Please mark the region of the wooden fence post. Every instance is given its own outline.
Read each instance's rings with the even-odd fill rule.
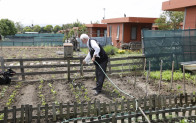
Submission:
[[[20,58],[20,68],[22,75],[22,80],[25,81],[24,69],[23,64],[23,60],[24,59]]]
[[[48,104],[45,104],[45,122],[48,122]]]
[[[29,117],[28,119],[29,114],[28,116],[29,112],[29,105],[25,105],[25,123],[28,122]]]
[[[95,117],[97,114],[97,110],[96,99],[94,102],[94,106],[93,113]]]
[[[80,59],[80,76],[83,76],[83,61],[84,60]]]
[[[105,115],[106,113],[106,102],[104,102],[102,106],[103,108],[103,112],[102,110],[101,115]]]
[[[112,116],[112,123],[116,123],[116,115],[114,113]]]
[[[21,123],[24,123],[24,105],[21,105],[21,118],[20,119]]]
[[[107,113],[106,115],[106,119],[109,119],[109,115]],[[109,123],[109,120],[107,120],[106,123]]]
[[[53,116],[53,122],[57,121],[56,120],[56,110],[55,103],[52,103],[52,110],[53,114],[52,112]]]
[[[88,101],[88,107],[87,116],[89,117],[91,113],[91,101]]]
[[[74,117],[77,117],[77,104],[78,103],[74,102],[74,107],[73,111],[74,113]]]
[[[32,121],[32,111],[33,113],[32,105],[30,105],[29,108],[29,121],[27,122],[31,123]]]
[[[68,81],[70,81],[70,60],[71,59],[67,58],[67,70],[68,74],[67,72],[68,77]]]
[[[67,106],[67,117],[65,118],[70,119],[70,105],[68,101]]]
[[[4,123],[7,123],[8,117],[8,107],[4,107]]]
[[[109,114],[111,114],[112,110],[112,104],[113,106],[112,101],[110,101],[109,106]]]
[[[13,123],[16,123],[16,106],[13,106],[13,115],[12,120],[13,118]]]
[[[129,123],[133,122],[130,120],[132,119],[131,115],[131,111],[129,111],[128,114],[128,123]]]
[[[0,57],[1,65],[2,72],[6,71],[5,70],[4,61],[3,57]]]
[[[82,118],[84,115],[84,104],[85,103],[81,102],[81,106],[80,110],[81,108],[80,115]]]
[[[41,112],[40,108],[41,106],[42,105],[38,104],[37,111],[37,123],[40,123],[40,118]]]
[[[124,118],[121,119],[121,123],[125,123],[124,120]],[[124,114],[123,111],[122,113],[121,111],[121,115],[123,118]]]
[[[108,62],[109,74],[113,73],[111,71],[111,61],[109,56],[108,58]]]
[[[60,120],[63,120],[63,104],[61,102],[59,107],[60,113]]]

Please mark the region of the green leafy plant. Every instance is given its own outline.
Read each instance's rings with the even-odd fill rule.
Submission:
[[[172,74],[170,70],[165,70],[167,71],[163,71],[162,74],[162,80],[167,81],[171,81],[171,76]],[[173,80],[175,81],[184,79],[183,78],[183,73],[180,71],[175,71],[173,74]],[[158,79],[159,81],[160,77],[160,71],[151,71],[150,74],[150,78],[154,79]],[[185,78],[187,79],[191,78],[191,75],[189,73],[185,73]],[[147,72],[145,72],[145,75],[147,75]]]
[[[108,45],[104,47],[105,52],[109,55],[115,55],[118,50],[119,49],[115,47],[110,45]]]

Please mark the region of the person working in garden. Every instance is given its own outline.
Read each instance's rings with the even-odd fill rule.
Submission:
[[[105,76],[104,72],[106,72],[107,65],[108,61],[108,57],[106,53],[102,47],[103,46],[100,46],[95,40],[88,38],[90,37],[86,34],[82,34],[80,37],[80,38],[84,44],[87,44],[87,46],[89,49],[89,51],[87,55],[83,61],[83,64],[89,64],[90,60],[92,60],[95,65],[96,83],[96,87],[92,89],[95,90],[94,96],[95,95],[99,95],[97,94],[101,93],[103,84],[105,77]],[[102,70],[103,70],[105,71],[103,72]]]

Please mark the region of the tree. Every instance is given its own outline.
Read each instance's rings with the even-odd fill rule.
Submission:
[[[80,21],[77,20],[77,21],[73,23],[73,27],[79,27],[83,25]]]
[[[78,29],[78,33],[79,35],[83,33],[87,33],[87,29],[84,23],[82,26],[81,24],[79,31]]]
[[[23,30],[23,32],[33,32],[33,30],[28,26],[26,26]]]
[[[47,33],[51,33],[53,30],[53,26],[51,25],[46,25],[44,28],[44,29]]]
[[[56,25],[53,30],[54,32],[55,33],[62,29],[59,25]]]
[[[4,36],[9,35],[15,35],[17,32],[17,30],[14,24],[14,22],[8,19],[1,19],[0,22],[0,34]]]
[[[71,24],[63,24],[62,27],[63,30],[65,30],[73,28],[73,25]]]
[[[23,26],[20,22],[16,22],[15,24],[16,30],[17,28],[17,33],[21,33],[22,32],[24,27]]]
[[[161,30],[167,30],[176,29],[180,29],[180,23],[182,23],[184,18],[184,14],[183,12],[175,11],[167,11],[163,12],[160,16],[161,17],[155,20],[155,24],[158,25],[158,29]]]
[[[41,27],[39,25],[35,25],[34,27],[33,25],[33,32],[40,32],[41,31]]]

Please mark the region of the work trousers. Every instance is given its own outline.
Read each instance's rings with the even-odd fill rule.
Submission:
[[[103,91],[102,90],[103,83],[105,78],[105,74],[104,73],[105,71],[106,73],[106,71],[108,60],[105,61],[98,64],[103,68],[101,69],[98,65],[95,65],[96,69],[95,71],[96,77],[96,90],[99,92]],[[102,69],[104,70],[104,72],[103,73]]]

